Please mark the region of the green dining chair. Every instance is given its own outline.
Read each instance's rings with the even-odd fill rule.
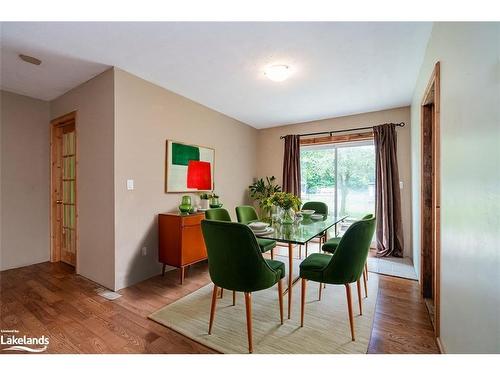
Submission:
[[[281,325],[283,322],[283,295],[282,280],[285,275],[285,266],[283,262],[264,259],[261,252],[254,234],[247,225],[222,221],[208,220],[202,220],[201,227],[207,249],[209,272],[211,279],[214,284],[212,298],[208,333],[211,334],[215,315],[218,288],[243,292],[245,296],[248,343],[249,352],[253,353],[251,293],[266,289],[278,284],[278,299]]]
[[[341,236],[339,237],[335,237],[328,240],[323,244],[322,249],[324,252],[328,253],[333,254],[338,246],[342,237]],[[365,294],[365,297],[367,297],[367,287],[368,273],[368,269],[367,262],[365,262],[365,265],[363,273],[363,278]],[[366,220],[371,218],[375,216],[372,214],[366,214],[362,219],[362,220]]]
[[[253,221],[258,221],[259,218],[255,209],[253,206],[244,205],[236,207],[237,222],[247,224]],[[257,240],[260,248],[263,253],[271,250],[271,259],[274,259],[274,249],[276,246],[276,241],[262,238],[258,238]]]
[[[245,205],[241,206],[237,206],[235,210],[236,210],[237,220],[240,223],[247,224],[253,221],[257,221],[260,219],[259,218],[255,209],[253,206]]]
[[[375,217],[358,221],[352,224],[346,231],[333,255],[318,253],[312,254],[305,259],[300,265],[301,288],[301,328],[304,323],[304,318],[306,287],[307,280],[315,281],[320,283],[320,292],[322,288],[322,283],[330,284],[345,285],[349,318],[352,340],[355,340],[353,311],[352,307],[350,283],[357,282],[360,315],[362,315],[362,301],[360,297],[360,279],[368,253],[369,246],[375,230]]]
[[[206,219],[210,220],[229,221],[230,223],[231,219],[229,213],[226,209],[222,208],[215,208],[211,209],[208,209],[205,213],[205,215]]]
[[[301,209],[304,210],[314,210],[316,215],[317,214],[328,215],[328,205],[323,202],[315,201],[312,201],[304,203]],[[324,231],[314,238],[319,238],[320,244],[319,242],[319,247],[321,250],[322,245],[326,240],[326,231]],[[308,255],[308,243],[306,243],[305,246],[305,252],[306,258]],[[301,246],[299,246],[299,258],[302,258],[301,251]]]

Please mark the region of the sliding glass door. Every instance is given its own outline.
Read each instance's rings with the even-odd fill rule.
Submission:
[[[342,227],[342,232],[351,223],[369,213],[374,213],[375,209],[375,154],[373,141],[356,142],[322,145],[318,146],[305,146],[301,148],[301,195],[303,202],[312,201],[321,201],[327,204],[332,215],[347,215],[346,226]]]

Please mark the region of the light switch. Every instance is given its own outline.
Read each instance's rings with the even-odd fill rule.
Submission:
[[[403,181],[401,181],[399,183],[401,191],[403,188]]]
[[[127,182],[127,190],[134,190],[134,180],[132,179],[128,179]]]

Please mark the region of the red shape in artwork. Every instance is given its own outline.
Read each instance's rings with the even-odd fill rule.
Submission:
[[[200,190],[212,190],[211,171],[211,166],[209,162],[201,161],[190,160],[188,163],[187,180],[187,188],[194,188]]]

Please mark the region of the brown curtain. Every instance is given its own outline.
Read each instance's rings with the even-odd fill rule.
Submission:
[[[301,188],[300,183],[301,179],[300,174],[300,135],[285,135],[283,170],[283,185],[282,187],[283,191],[288,192],[300,197]]]
[[[403,257],[403,238],[398,166],[397,161],[397,137],[395,124],[384,124],[373,127],[375,148],[376,178],[376,212],[377,222],[376,226],[377,248],[377,252],[378,256],[388,256]]]

